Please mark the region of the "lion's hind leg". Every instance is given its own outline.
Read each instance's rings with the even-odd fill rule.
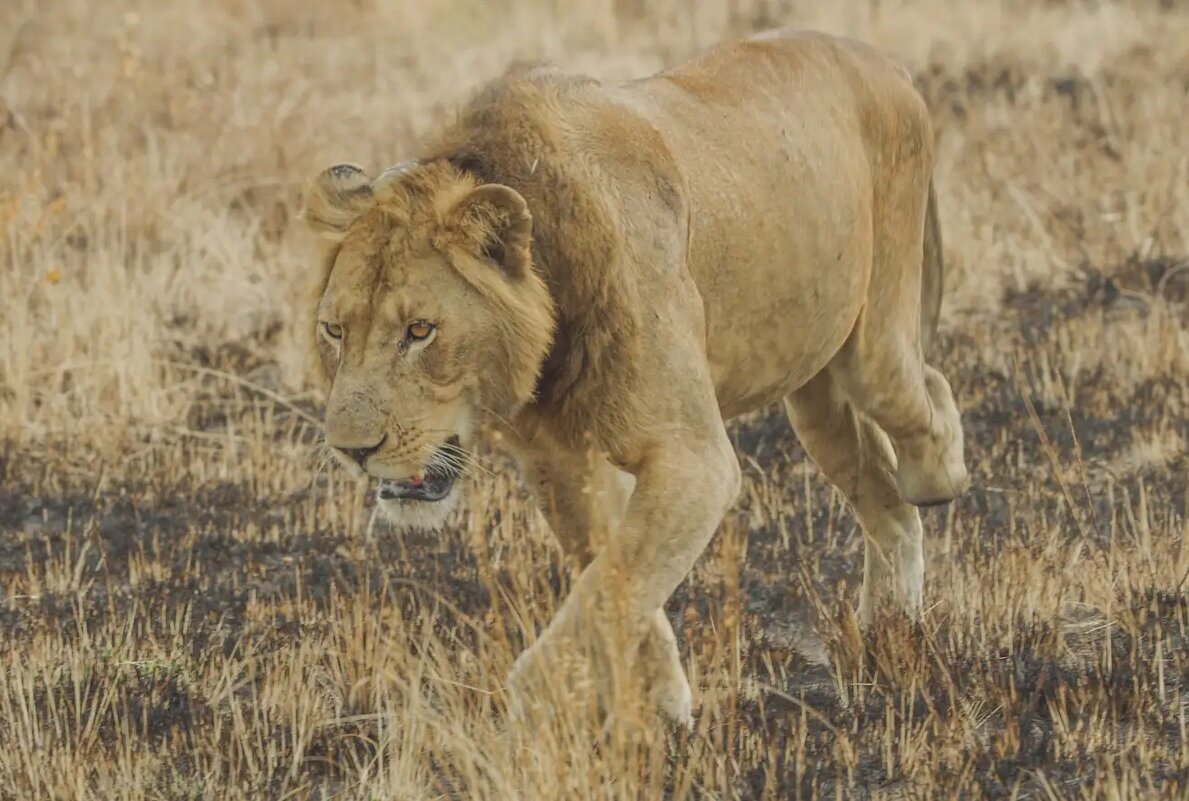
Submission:
[[[786,412],[804,448],[823,474],[846,496],[864,533],[864,574],[858,611],[861,623],[868,626],[880,611],[902,612],[915,619],[921,609],[923,581],[922,527],[918,509],[902,499],[895,480],[895,461],[886,435],[868,418],[857,412],[828,371],[824,371],[785,399]]]
[[[924,385],[930,401],[932,420],[927,436],[914,438],[904,438],[897,452],[900,461],[896,476],[901,496],[920,507],[948,502],[964,492],[968,488],[970,481],[964,458],[964,438],[959,411],[949,383],[940,371],[924,363],[923,368]]]
[[[917,344],[907,336],[898,336],[897,326],[891,325],[879,331],[873,324],[864,325],[861,317],[859,326],[841,353],[827,368],[856,409],[873,420],[890,437],[896,458],[895,479],[901,499],[918,506],[929,506],[954,500],[968,488],[969,477],[964,458],[964,440],[960,415],[949,383],[939,371],[922,361]]]
[[[926,229],[932,167],[928,147],[917,151],[903,151],[889,161],[890,168],[878,180],[872,212],[872,266],[864,306],[850,335],[827,369],[856,409],[873,420],[890,437],[896,458],[895,479],[901,498],[915,505],[926,506],[950,501],[968,489],[969,477],[965,464],[962,424],[949,383],[939,371],[925,363],[922,352],[922,293],[925,279],[926,233],[930,235],[930,249],[938,248],[935,212]],[[918,108],[922,141],[929,141],[927,116]],[[940,254],[930,252],[930,265],[934,266]],[[936,310],[924,309],[926,315],[935,315]]]

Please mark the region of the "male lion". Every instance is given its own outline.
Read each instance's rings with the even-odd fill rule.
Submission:
[[[328,240],[318,284],[316,348],[329,383],[325,441],[349,468],[379,479],[379,501],[397,522],[428,527],[443,522],[475,430],[492,425],[518,459],[562,547],[585,566],[553,621],[512,669],[514,697],[533,697],[530,679],[558,680],[560,649],[591,641],[600,600],[617,602],[633,657],[664,714],[688,723],[692,697],[663,605],[701,553],[740,490],[740,469],[723,421],[781,399],[796,433],[822,472],[846,494],[866,537],[859,619],[868,626],[882,606],[916,615],[922,603],[922,529],[917,507],[952,500],[968,486],[959,413],[946,378],[922,359],[937,324],[942,285],[941,246],[932,185],[933,141],[928,111],[904,69],[864,44],[816,33],[779,30],[722,45],[674,69],[614,86],[545,66],[515,67],[479,92],[420,156],[371,180],[353,164],[331,166],[308,185],[305,217]]]

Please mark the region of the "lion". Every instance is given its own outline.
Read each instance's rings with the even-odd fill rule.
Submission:
[[[723,43],[669,70],[614,85],[545,64],[518,64],[479,90],[415,157],[373,178],[353,163],[331,165],[307,185],[304,217],[326,242],[316,285],[314,351],[328,385],[324,442],[349,470],[378,480],[378,503],[397,524],[432,528],[446,521],[477,437],[488,431],[517,459],[551,529],[581,571],[553,620],[517,659],[507,681],[513,697],[527,698],[567,679],[563,656],[585,642],[607,662],[609,643],[592,635],[614,607],[626,652],[662,714],[689,725],[693,698],[664,604],[701,554],[741,490],[741,472],[726,421],[779,401],[817,469],[845,494],[864,535],[864,568],[857,615],[866,627],[883,611],[920,615],[924,565],[919,507],[949,502],[969,487],[960,417],[950,384],[924,357],[936,336],[943,285],[942,243],[933,183],[933,138],[929,113],[905,68],[867,44],[818,32],[781,29]]]

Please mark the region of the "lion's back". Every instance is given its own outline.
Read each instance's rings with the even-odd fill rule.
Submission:
[[[750,406],[777,387],[816,373],[843,343],[862,306],[872,263],[872,204],[876,172],[892,162],[874,151],[902,139],[907,123],[924,143],[929,118],[904,69],[863,44],[816,33],[778,31],[727,43],[661,73],[614,86],[546,65],[520,66],[488,86],[462,111],[459,122],[435,148],[436,153],[471,153],[483,180],[510,184],[525,196],[534,215],[534,248],[568,324],[562,330],[600,331],[604,320],[616,320],[605,341],[584,342],[585,357],[566,360],[564,347],[546,367],[541,391],[561,393],[581,374],[597,384],[595,365],[624,365],[644,358],[629,334],[640,305],[663,317],[665,307],[699,309],[715,380],[726,407]],[[764,353],[771,363],[755,364],[739,359],[740,353]]]

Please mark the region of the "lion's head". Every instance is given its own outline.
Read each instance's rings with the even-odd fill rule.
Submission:
[[[553,311],[549,293],[530,256],[531,216],[522,196],[506,185],[480,184],[444,161],[395,167],[373,180],[355,165],[339,164],[324,170],[307,186],[304,217],[328,242],[317,293],[313,337],[317,360],[330,385],[325,418],[325,443],[348,469],[378,478],[380,502],[394,522],[408,526],[437,527],[446,519],[456,495],[455,483],[468,457],[465,450],[477,423],[486,417],[508,418],[531,399],[553,332]]]

